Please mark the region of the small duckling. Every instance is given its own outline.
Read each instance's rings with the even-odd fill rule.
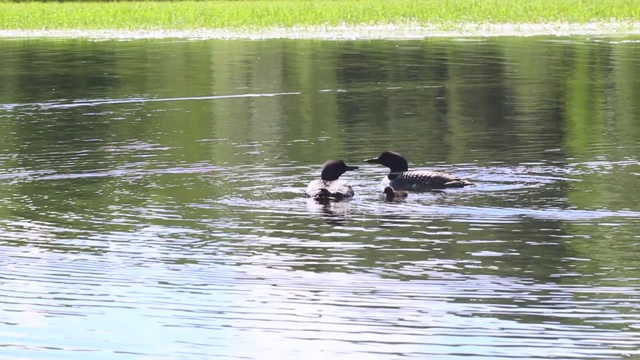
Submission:
[[[387,186],[386,186],[383,191],[385,195],[386,201],[400,200],[405,199],[408,195],[409,194],[405,191],[397,191],[392,188],[393,187]]]

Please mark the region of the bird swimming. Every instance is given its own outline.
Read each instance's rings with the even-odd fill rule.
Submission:
[[[391,190],[400,191],[414,191],[419,192],[437,189],[460,188],[467,186],[474,185],[472,182],[445,173],[422,170],[409,170],[407,160],[401,155],[395,152],[389,151],[385,151],[379,157],[363,160],[368,163],[380,164],[390,168],[390,173],[384,177],[381,184],[383,188],[391,187]],[[387,197],[390,195],[385,191]]]
[[[324,163],[322,170],[320,179],[313,180],[309,183],[304,196],[318,200],[341,200],[350,198],[354,196],[354,191],[347,181],[338,178],[347,171],[352,171],[358,169],[358,166],[349,166],[342,160],[329,160]]]
[[[405,199],[408,195],[409,194],[405,191],[398,191],[394,190],[391,186],[386,186],[383,191],[384,196],[385,194],[386,201],[392,202],[390,201]]]

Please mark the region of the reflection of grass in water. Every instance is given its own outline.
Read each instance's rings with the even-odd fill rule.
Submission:
[[[536,23],[559,22],[583,23],[592,21],[631,20],[640,19],[640,9],[635,1],[623,0],[462,0],[374,0],[320,1],[298,0],[247,0],[240,1],[94,2],[30,2],[18,3],[0,2],[0,29],[169,29],[277,27],[352,24],[427,24],[448,28],[460,23]]]

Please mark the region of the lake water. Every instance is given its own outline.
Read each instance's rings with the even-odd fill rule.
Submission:
[[[623,359],[640,357],[640,86],[640,38],[500,38],[487,39],[433,39],[421,41],[325,41],[303,40],[230,41],[137,40],[133,41],[40,40],[0,40],[0,358],[5,359],[494,359]],[[438,194],[412,194],[402,202],[384,202],[378,186],[387,169],[361,161],[392,149],[405,155],[413,168],[440,170],[473,180],[479,185]],[[308,182],[318,177],[322,163],[335,157],[362,168],[344,175],[357,193],[353,201],[322,206],[301,197]]]

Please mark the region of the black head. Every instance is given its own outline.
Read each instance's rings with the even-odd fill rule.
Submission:
[[[385,151],[377,158],[363,160],[368,163],[380,164],[387,167],[391,169],[391,172],[400,172],[408,170],[408,164],[405,158],[401,155],[395,152],[389,151]]]
[[[347,171],[351,171],[359,168],[356,166],[347,166],[343,160],[329,160],[324,163],[321,175],[321,179],[325,181],[330,181],[337,180],[341,175]]]

